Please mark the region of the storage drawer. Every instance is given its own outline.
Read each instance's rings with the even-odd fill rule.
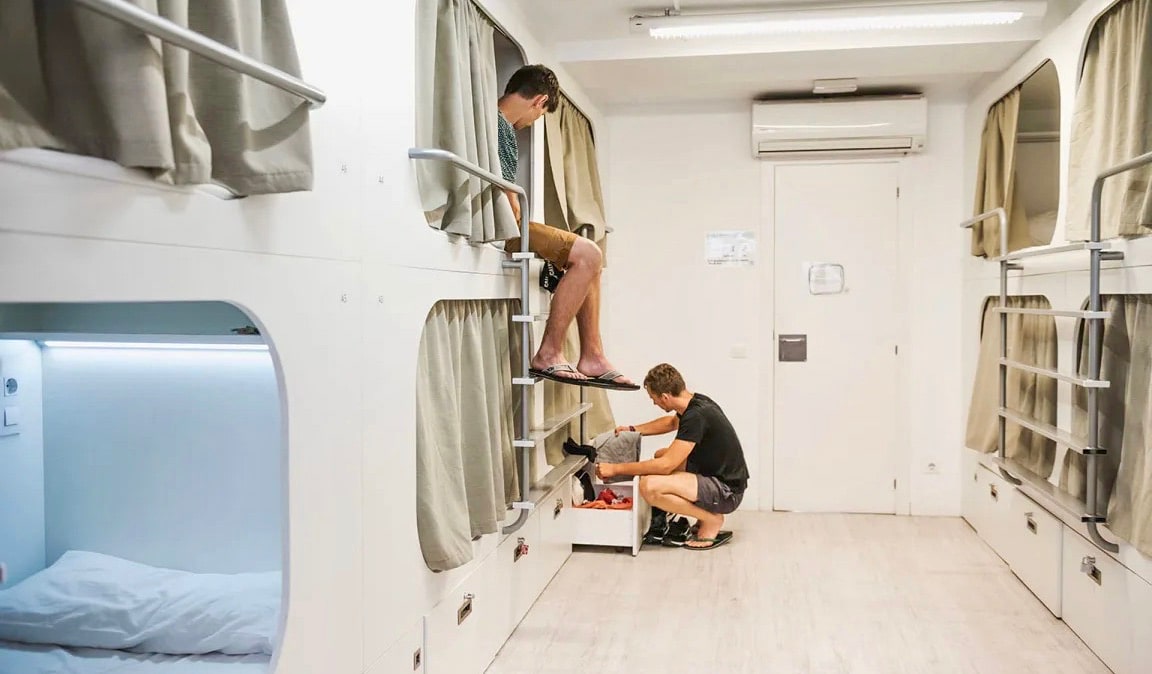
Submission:
[[[643,532],[637,533],[637,519],[639,477],[635,477],[631,483],[626,482],[607,485],[596,484],[597,495],[606,486],[622,497],[627,496],[633,498],[632,510],[601,510],[570,507],[563,510],[562,517],[571,537],[571,543],[577,544],[624,547],[638,549],[637,543]]]
[[[424,619],[422,618],[416,625],[411,628],[395,643],[391,646],[387,652],[368,669],[368,674],[397,674],[411,672],[423,674],[427,671],[424,665]]]
[[[1011,568],[1020,579],[1055,616],[1061,616],[1061,581],[1064,525],[1061,521],[1042,508],[1026,495],[1017,491],[1013,496],[1010,506],[1010,520],[1008,534],[1012,537],[1014,550]]]
[[[572,509],[571,482],[565,482],[543,499],[537,510],[540,530],[538,550],[536,551],[539,561],[539,586],[541,593],[572,554],[572,536],[570,530],[571,520],[566,516],[566,512]]]
[[[962,476],[962,515],[978,534],[982,534],[985,525],[987,492],[986,486],[981,480],[981,473],[985,471],[978,462],[977,453],[965,448],[962,463],[963,467]]]
[[[1014,486],[992,470],[980,465],[978,469],[979,474],[982,527],[980,535],[996,553],[1011,566],[1015,556],[1014,544],[1017,532],[1012,525],[1012,502],[1018,493]]]
[[[480,588],[476,582],[481,574],[477,573],[464,581],[457,594],[446,598],[438,604],[426,618],[426,642],[424,656],[424,666],[428,674],[478,674],[483,671],[484,664],[480,662],[476,656],[480,639],[478,632],[480,621],[476,615],[477,607],[491,600],[507,602],[507,597],[493,597],[491,590]]]
[[[1133,613],[1130,608],[1129,587],[1133,580],[1144,583],[1114,560],[1076,532],[1067,529],[1063,539],[1062,614],[1065,622],[1106,665],[1118,674],[1147,674],[1148,669],[1138,670],[1132,666]]]

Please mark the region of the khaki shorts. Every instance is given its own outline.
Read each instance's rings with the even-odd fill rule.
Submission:
[[[567,267],[571,250],[578,236],[571,232],[536,222],[529,222],[529,250],[541,258],[551,262],[562,269]],[[506,242],[505,250],[511,252],[519,252],[521,248],[521,239],[517,237]]]

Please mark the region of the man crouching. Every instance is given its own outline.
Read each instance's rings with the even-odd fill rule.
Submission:
[[[659,435],[676,431],[676,438],[669,447],[657,451],[653,459],[633,463],[597,464],[599,478],[640,475],[640,495],[651,505],[665,511],[696,518],[698,523],[684,547],[695,550],[707,550],[731,540],[732,532],[722,530],[725,515],[738,509],[747,486],[749,475],[742,447],[735,431],[720,406],[704,394],[689,392],[680,373],[668,363],[652,367],[642,383],[653,403],[663,411],[676,413],[635,426],[620,426],[615,431],[631,430],[646,435]]]

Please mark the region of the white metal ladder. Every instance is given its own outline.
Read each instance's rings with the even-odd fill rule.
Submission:
[[[490,184],[517,194],[521,208],[521,250],[510,253],[512,258],[501,262],[504,268],[518,270],[520,275],[520,313],[512,317],[513,322],[520,326],[520,366],[518,376],[514,376],[512,382],[518,393],[520,409],[513,446],[519,457],[520,499],[512,507],[520,512],[517,519],[502,531],[508,535],[521,528],[543,494],[532,494],[531,463],[531,452],[548,438],[561,430],[578,417],[580,421],[580,442],[585,438],[585,415],[593,406],[586,401],[584,387],[580,387],[579,405],[574,409],[556,417],[544,420],[540,427],[533,429],[530,423],[534,387],[542,380],[530,374],[530,359],[533,345],[531,327],[533,323],[546,319],[546,315],[531,313],[531,294],[530,271],[531,263],[536,257],[529,249],[529,203],[524,189],[445,150],[413,148],[408,153],[410,158],[446,162]],[[588,461],[582,457],[571,457],[555,469],[542,482],[550,488],[564,475],[574,474]]]
[[[1104,320],[1111,314],[1101,308],[1100,275],[1103,260],[1123,260],[1124,252],[1110,250],[1110,243],[1101,241],[1100,212],[1105,179],[1152,163],[1151,152],[1102,172],[1095,180],[1092,191],[1090,236],[1088,241],[1008,253],[1007,247],[1007,212],[999,207],[961,223],[961,228],[970,228],[978,223],[996,217],[1000,225],[1000,256],[990,259],[1000,264],[1000,303],[997,309],[1000,319],[1000,353],[999,366],[998,453],[992,459],[1004,477],[1014,484],[1027,486],[1030,491],[1085,523],[1090,539],[1103,550],[1116,553],[1120,547],[1101,536],[1098,526],[1107,522],[1106,514],[1098,507],[1097,488],[1098,460],[1108,451],[1100,445],[1099,391],[1111,384],[1100,378]],[[1020,261],[1028,258],[1082,250],[1089,251],[1089,304],[1087,310],[1029,309],[1007,307],[1007,276],[1009,271],[1021,268]],[[1075,318],[1086,322],[1088,334],[1088,376],[1083,377],[1038,367],[1009,359],[1007,352],[1007,317],[1011,314]],[[1087,401],[1088,436],[1079,437],[1054,426],[1007,409],[1007,372],[1011,368],[1051,378],[1085,389]],[[1086,466],[1086,498],[1082,501],[1058,489],[1045,479],[1006,457],[1006,424],[1010,421],[1083,455]]]

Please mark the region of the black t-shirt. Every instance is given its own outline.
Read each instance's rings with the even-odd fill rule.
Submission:
[[[746,488],[749,475],[743,451],[736,432],[720,407],[713,400],[702,394],[695,392],[683,414],[679,414],[679,428],[676,439],[697,443],[687,459],[686,468],[688,472],[717,478],[724,482],[736,493],[742,493]]]

